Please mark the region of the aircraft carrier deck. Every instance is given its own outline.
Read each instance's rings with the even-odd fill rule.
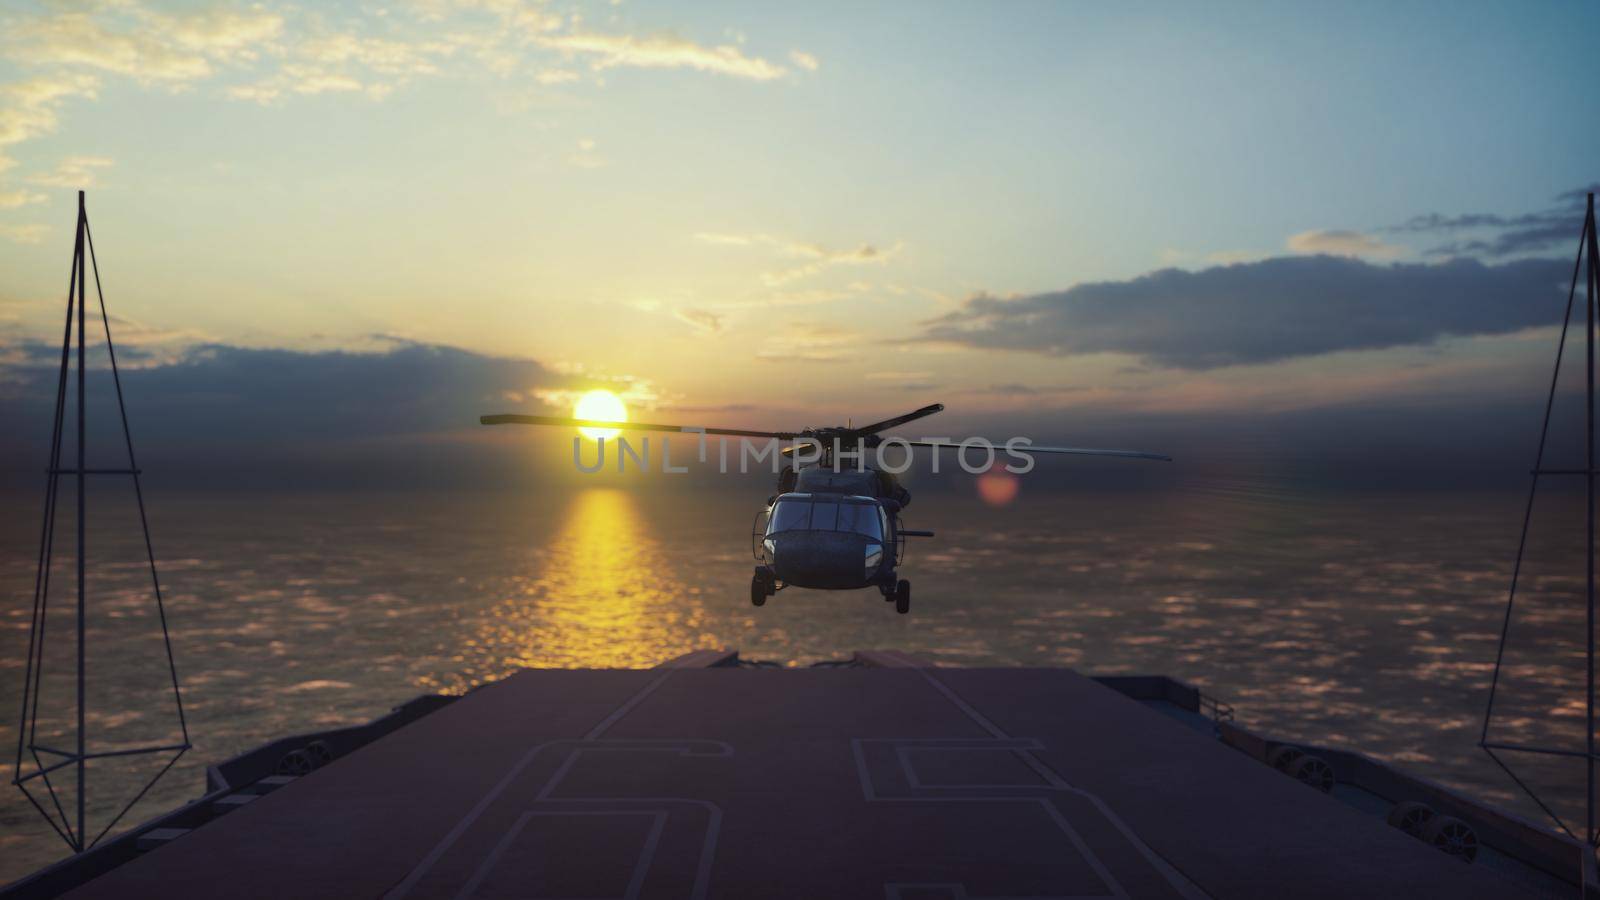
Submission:
[[[1508,898],[1580,892],[1539,869],[1578,864],[1557,839],[1521,821],[1478,809],[1479,859],[1470,864],[1386,823],[1382,811],[1406,797],[1343,801],[1261,762],[1266,743],[1205,715],[1195,690],[1164,678],[1094,680],[1067,669],[934,669],[896,652],[859,653],[846,664],[799,669],[741,665],[735,653],[702,651],[650,670],[527,670],[448,702],[443,697],[369,726],[321,736],[327,763],[297,777],[272,774],[309,736],[288,737],[213,769],[208,797],[10,887],[6,896],[215,898],[889,898],[928,900],[995,898]],[[1468,816],[1461,800],[1419,781],[1395,791],[1437,791],[1427,799]],[[1334,766],[1359,775],[1362,757],[1330,757]],[[1384,785],[1383,767],[1368,760],[1367,783]]]

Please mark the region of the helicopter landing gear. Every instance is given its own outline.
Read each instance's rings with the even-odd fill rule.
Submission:
[[[775,578],[763,568],[757,567],[751,581],[751,600],[753,605],[757,607],[763,606],[767,598],[776,592]]]
[[[911,585],[908,580],[900,579],[897,584],[893,596],[897,613],[904,614],[909,613],[911,592]]]

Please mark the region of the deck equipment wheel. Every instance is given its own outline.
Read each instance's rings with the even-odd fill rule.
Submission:
[[[303,748],[303,752],[309,757],[315,766],[319,768],[334,760],[334,755],[328,744],[322,740],[313,740]]]
[[[276,767],[276,774],[282,775],[301,776],[306,775],[316,768],[315,764],[311,757],[302,750],[295,750],[286,754],[281,758]]]
[[[1332,767],[1318,756],[1303,755],[1290,769],[1290,774],[1301,782],[1328,794],[1334,785],[1335,779]]]
[[[1465,821],[1449,816],[1435,816],[1424,828],[1422,838],[1435,847],[1468,863],[1473,861],[1478,851],[1478,840],[1474,830]]]
[[[1415,837],[1421,837],[1425,829],[1436,814],[1433,808],[1427,804],[1415,801],[1406,801],[1395,805],[1387,816],[1387,823]]]
[[[910,608],[911,586],[908,580],[902,579],[898,581],[894,595],[897,613],[902,614],[908,613]]]
[[[1267,756],[1267,763],[1279,771],[1289,773],[1294,764],[1305,754],[1299,748],[1291,745],[1280,745]]]
[[[754,606],[759,607],[764,605],[768,596],[768,587],[765,581],[758,575],[752,577],[751,586],[751,601]]]

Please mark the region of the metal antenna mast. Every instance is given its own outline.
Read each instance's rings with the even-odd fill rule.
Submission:
[[[105,302],[86,211],[84,192],[80,191],[57,393],[24,686],[13,782],[73,850],[79,853],[97,844],[175,763],[191,748],[139,478]],[[92,749],[87,734],[87,680],[88,588],[86,562],[87,487],[89,476],[130,476],[133,484],[161,629],[181,742],[97,751]],[[75,748],[68,750],[38,741],[39,702],[43,689],[47,618],[59,491],[63,474],[72,476],[76,487],[76,597]],[[126,468],[89,468],[87,454],[87,273],[93,273],[127,456]],[[92,760],[172,752],[172,758],[91,838],[87,816],[88,764]],[[62,456],[74,332],[77,345],[76,376],[76,465],[63,468]],[[69,814],[51,774],[66,770],[76,777],[75,816]],[[51,808],[47,809],[37,792],[40,784]]]
[[[1600,847],[1600,824],[1597,820],[1596,797],[1596,723],[1595,719],[1596,673],[1596,475],[1595,412],[1596,301],[1600,291],[1600,244],[1596,233],[1595,194],[1589,194],[1545,412],[1520,539],[1509,591],[1479,745],[1567,835],[1577,838],[1572,827],[1500,757],[1501,752],[1583,760],[1585,768],[1585,821],[1582,840],[1587,849],[1581,862],[1584,887],[1597,884],[1595,850]],[[1586,496],[1585,573],[1586,624],[1585,729],[1583,747],[1544,746],[1488,740],[1516,598],[1540,476],[1583,476]],[[1585,273],[1586,322],[1585,437],[1585,467],[1581,469],[1546,469],[1544,459],[1563,355],[1580,271]]]

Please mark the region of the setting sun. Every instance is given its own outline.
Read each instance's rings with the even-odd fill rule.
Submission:
[[[597,421],[624,422],[628,419],[625,405],[615,394],[608,390],[598,389],[585,393],[578,401],[575,407],[574,418]],[[579,429],[583,435],[592,439],[614,438],[619,434],[619,429],[583,427]]]

